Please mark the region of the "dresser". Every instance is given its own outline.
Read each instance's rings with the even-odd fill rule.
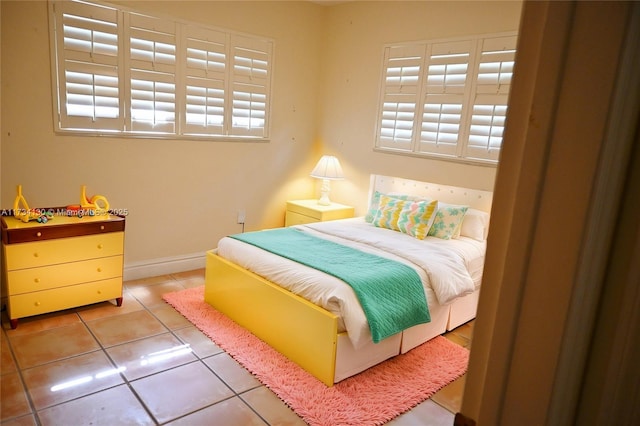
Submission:
[[[285,221],[285,226],[287,226],[332,220],[350,218],[354,216],[354,207],[337,203],[332,203],[327,206],[318,204],[318,200],[298,200],[288,201],[286,206]]]
[[[1,221],[3,268],[3,293],[7,298],[7,308],[12,328],[16,328],[20,318],[66,309],[113,299],[119,307],[122,303],[123,264],[125,217],[108,214],[81,217],[57,214],[45,224],[34,221],[25,223],[11,216],[3,216]]]

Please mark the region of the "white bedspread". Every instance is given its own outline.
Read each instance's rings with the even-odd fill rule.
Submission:
[[[456,298],[473,292],[482,274],[482,264],[487,243],[467,238],[446,241],[428,236],[425,240],[419,240],[399,232],[376,227],[360,218],[339,220],[295,226],[305,232],[404,263],[415,269],[422,279],[429,306],[436,304],[445,305],[450,303]],[[348,284],[332,276],[273,254],[256,247],[231,238],[224,238],[219,241],[217,254],[303,297],[337,315],[340,319],[340,328],[346,330],[353,345],[357,348],[371,339],[367,321],[354,292]]]

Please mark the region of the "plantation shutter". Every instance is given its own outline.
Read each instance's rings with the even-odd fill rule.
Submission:
[[[58,118],[60,128],[115,130],[120,130],[123,126],[123,106],[120,100],[121,84],[119,77],[119,45],[120,39],[118,17],[118,11],[112,8],[89,4],[69,2],[55,3],[55,42],[59,53],[56,73],[58,90]]]
[[[225,122],[224,118],[227,108],[225,104],[225,83],[227,67],[227,50],[229,42],[227,34],[209,29],[190,26],[186,29],[186,64],[185,74],[186,78],[184,134],[196,134],[223,135]]]
[[[268,137],[268,123],[267,106],[269,102],[272,43],[268,41],[236,35],[231,35],[232,48],[231,67],[231,127],[229,131],[229,135],[238,136]]]
[[[480,54],[476,74],[476,80],[474,97],[470,120],[468,143],[464,155],[469,158],[493,160],[498,161],[506,118],[508,97],[515,59],[516,36],[483,39],[479,41],[479,48]]]
[[[55,130],[68,133],[129,135],[168,138],[185,136],[189,138],[239,140],[268,138],[271,82],[274,41],[267,38],[236,33],[200,24],[181,22],[79,0],[53,1],[49,2],[52,83]]]
[[[480,163],[496,163],[499,157],[506,118],[509,91],[514,67],[517,36],[515,32],[484,36],[420,42],[404,45],[387,45],[384,49],[383,68],[376,140],[376,148],[414,154],[469,160]]]
[[[457,155],[461,138],[461,125],[463,118],[465,99],[468,95],[468,85],[469,63],[474,51],[474,44],[470,41],[435,43],[429,46],[426,76],[426,90],[422,98],[424,99],[419,142],[419,152],[453,156]]]
[[[169,21],[138,14],[131,13],[127,15],[129,19],[129,78],[130,110],[129,125],[131,131],[158,133],[176,133],[176,22]]]
[[[408,45],[386,47],[384,55],[384,68],[382,102],[379,118],[377,143],[379,147],[394,149],[408,150],[412,149],[412,144],[420,82],[420,76],[425,54],[425,45]]]

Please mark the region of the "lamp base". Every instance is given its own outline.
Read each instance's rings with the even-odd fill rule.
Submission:
[[[330,186],[330,181],[327,179],[323,179],[321,187],[321,196],[317,203],[320,205],[327,206],[331,204],[331,202],[329,198]]]
[[[331,205],[331,202],[329,198],[327,193],[323,193],[320,199],[318,199],[318,204],[321,205],[326,206]]]

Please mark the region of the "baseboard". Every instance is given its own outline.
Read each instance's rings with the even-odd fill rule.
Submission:
[[[206,254],[204,252],[171,257],[153,259],[136,262],[129,262],[124,264],[123,280],[126,281],[151,277],[205,268],[206,262]]]

